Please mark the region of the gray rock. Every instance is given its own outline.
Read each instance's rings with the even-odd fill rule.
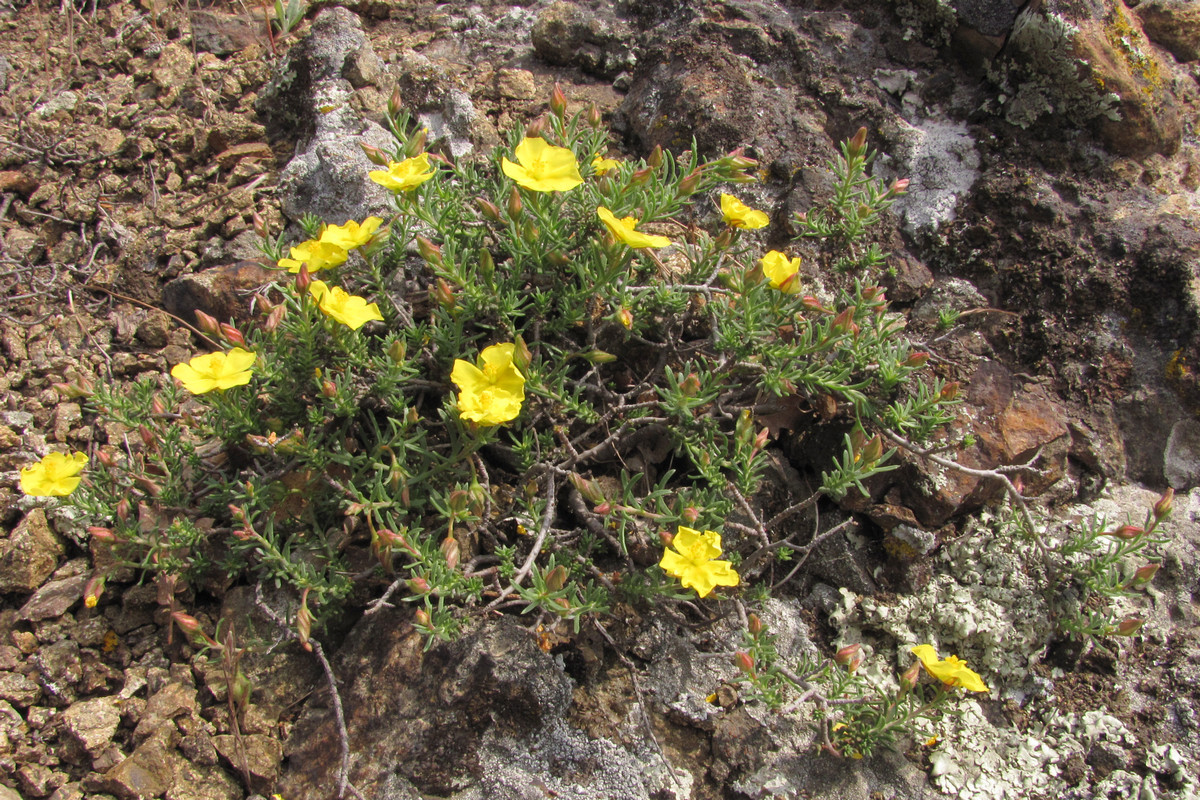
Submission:
[[[88,579],[88,575],[78,575],[73,577],[52,581],[39,588],[18,612],[19,618],[23,620],[36,621],[61,616],[81,598]]]
[[[891,167],[899,175],[907,176],[911,182],[908,191],[895,205],[905,230],[915,236],[931,234],[943,224],[955,220],[958,203],[967,196],[980,174],[979,155],[965,123],[928,119],[912,124],[900,123],[899,144],[892,153],[894,161]]]
[[[307,212],[339,224],[349,219],[360,220],[371,214],[386,216],[392,208],[390,194],[366,176],[374,166],[366,158],[359,144],[390,150],[395,141],[380,125],[362,119],[352,108],[353,82],[376,78],[381,68],[356,16],[345,8],[326,8],[314,21],[308,35],[290,50],[272,81],[262,92],[256,106],[272,135],[299,139],[296,154],[280,175],[280,189],[284,213],[295,220]]]
[[[54,571],[65,549],[60,539],[50,528],[42,508],[33,508],[6,540],[0,540],[0,592],[31,592],[38,588]]]
[[[171,683],[154,693],[149,699],[135,730],[135,737],[144,737],[150,735],[158,728],[179,716],[196,714],[199,710],[195,687],[177,683]]]
[[[101,776],[92,776],[85,780],[85,787],[95,791],[109,792],[122,800],[136,800],[161,796],[174,785],[174,777],[181,757],[174,750],[172,743],[174,727],[161,729],[130,755]]]
[[[1164,454],[1163,472],[1169,485],[1180,491],[1189,489],[1200,484],[1200,423],[1192,419],[1182,419],[1175,423],[1171,431]]]
[[[214,736],[211,741],[218,753],[234,768],[240,771],[243,767],[251,782],[251,788],[257,791],[266,792],[275,784],[279,771],[279,766],[283,756],[283,745],[278,739],[262,734],[242,735],[240,743],[231,735]]]
[[[120,714],[112,698],[103,697],[75,703],[63,712],[62,717],[64,729],[70,738],[92,757],[99,755],[109,744],[120,721]]]
[[[42,697],[42,690],[38,683],[24,674],[13,672],[0,673],[0,699],[18,708],[27,708],[37,702]]]
[[[255,14],[229,14],[203,9],[192,9],[190,13],[193,39],[197,51],[209,52],[219,56],[231,55],[254,43],[264,41],[266,36],[262,16]]]
[[[635,66],[636,58],[630,45],[634,38],[629,26],[612,13],[612,5],[608,3],[586,5],[572,2],[555,2],[540,11],[531,33],[532,44],[538,55],[549,64],[560,66],[574,66],[586,73],[610,80]]]
[[[1011,28],[1020,9],[1019,5],[1011,0],[952,0],[951,4],[956,12],[960,22],[987,36],[994,36],[998,37],[1006,35]]]

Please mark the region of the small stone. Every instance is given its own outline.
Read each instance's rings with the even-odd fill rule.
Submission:
[[[94,782],[95,789],[112,793],[123,800],[138,800],[160,796],[173,786],[177,762],[183,759],[173,751],[170,742],[173,729],[163,729],[136,749],[133,753]]]
[[[10,428],[4,425],[0,425],[0,450],[7,450],[17,447],[20,443],[20,437]]]
[[[36,621],[56,617],[66,613],[73,604],[82,598],[83,591],[88,579],[86,574],[48,582],[34,593],[17,614],[20,620]]]
[[[20,767],[17,772],[17,776],[24,794],[29,797],[45,797],[67,781],[67,775],[56,773],[47,767],[36,763],[29,763]]]
[[[82,413],[79,403],[65,402],[60,404],[55,408],[53,426],[53,437],[56,442],[66,442],[70,433],[82,420]]]
[[[194,63],[194,57],[191,50],[178,42],[171,42],[162,49],[157,61],[151,71],[151,76],[160,89],[167,90],[177,90],[186,83],[192,74]]]
[[[269,161],[273,160],[274,155],[270,146],[264,143],[252,142],[235,145],[223,151],[216,156],[217,163],[223,169],[230,169],[244,159],[251,160],[261,159]]]
[[[250,46],[266,36],[262,17],[254,14],[229,14],[203,9],[194,9],[190,12],[193,40],[197,50],[221,56],[231,55]]]
[[[195,323],[195,310],[201,310],[222,322],[248,319],[248,307],[239,296],[239,290],[258,288],[277,276],[255,261],[242,261],[233,264],[217,267],[173,280],[163,288],[162,303],[166,310],[190,323]]]
[[[77,107],[79,99],[77,94],[72,91],[65,91],[33,108],[33,114],[43,119],[53,119],[67,120]]]
[[[101,754],[110,742],[120,722],[120,714],[112,698],[104,697],[75,703],[63,712],[62,717],[64,728],[68,735],[93,758]]]
[[[7,539],[0,540],[0,592],[31,592],[37,589],[54,571],[65,549],[58,536],[50,529],[43,508],[34,508],[22,521]]]
[[[157,309],[149,313],[136,330],[136,337],[150,347],[164,347],[168,342],[168,336],[172,323],[170,316]]]
[[[7,672],[0,674],[0,698],[18,708],[27,708],[35,703],[41,698],[42,690],[38,683],[21,673]]]
[[[283,756],[283,747],[280,741],[264,734],[253,734],[242,737],[246,762],[246,768],[252,780],[252,787],[264,792],[275,783]],[[242,765],[241,749],[232,734],[212,737],[212,742],[218,753],[236,769]]]
[[[220,767],[213,765],[202,765],[182,760],[176,761],[177,769],[173,786],[165,795],[165,800],[241,800],[245,795],[240,783]]]
[[[521,100],[533,100],[537,95],[537,87],[532,73],[528,70],[514,69],[500,69],[497,74],[497,90],[502,98]]]
[[[27,197],[38,188],[38,181],[21,171],[5,170],[0,172],[0,192],[6,193],[11,192]]]
[[[147,736],[179,715],[193,715],[198,713],[199,707],[196,697],[196,688],[177,683],[173,683],[166,686],[150,697],[135,732],[135,737]]]

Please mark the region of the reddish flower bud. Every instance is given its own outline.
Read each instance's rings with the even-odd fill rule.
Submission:
[[[118,502],[115,509],[116,516],[121,521],[125,521],[129,518],[131,511],[131,505],[128,498],[122,497]]]
[[[698,190],[703,174],[701,168],[696,168],[681,180],[678,186],[678,194],[682,196],[689,196]]]
[[[888,191],[888,196],[895,196],[906,193],[907,190],[910,184],[910,180],[906,178],[895,180]]]
[[[441,248],[424,236],[417,236],[416,239],[418,250],[423,259],[436,266],[442,266],[444,263],[442,256]]]
[[[272,309],[268,316],[266,321],[263,326],[266,331],[273,332],[278,328],[286,315],[287,309],[285,303],[281,303]]]
[[[557,565],[545,575],[545,583],[547,591],[553,592],[561,590],[564,586],[568,575],[566,568],[561,565]]]
[[[1160,568],[1160,563],[1147,563],[1134,572],[1133,583],[1139,585],[1149,583]]]
[[[572,485],[585,499],[594,504],[598,504],[604,502],[606,498],[596,483],[573,472],[568,474],[568,480]]]
[[[312,280],[311,275],[306,263],[302,262],[296,275],[294,282],[295,289],[298,295],[302,296],[306,295],[311,284]]]
[[[268,238],[269,234],[269,231],[263,218],[257,211],[252,214],[252,228],[256,234],[261,238]]]
[[[693,397],[698,393],[701,387],[700,380],[696,373],[689,373],[680,384],[680,390],[683,395],[687,397]]]
[[[956,399],[960,389],[960,384],[956,381],[945,383],[939,393],[939,400],[943,402],[948,402]]]
[[[631,329],[634,319],[632,312],[626,308],[620,308],[616,314],[617,319],[620,324],[627,329]]]
[[[860,454],[862,463],[869,464],[876,462],[882,456],[883,448],[882,440],[880,435],[876,433],[864,446]]]
[[[321,393],[325,398],[334,398],[337,394],[337,385],[332,381],[327,379],[322,382]]]
[[[748,615],[748,631],[751,636],[758,637],[764,629],[764,626],[757,614],[752,613]]]
[[[525,137],[529,138],[544,138],[546,127],[546,120],[542,117],[539,118],[529,123],[526,127]]]
[[[87,608],[95,608],[98,604],[99,599],[103,592],[105,584],[105,575],[97,573],[92,576],[84,587],[84,603]]]
[[[197,309],[194,313],[196,320],[196,327],[204,333],[210,335],[215,335],[219,333],[219,323],[215,318],[201,310]]]
[[[442,307],[448,310],[454,309],[456,305],[456,297],[454,292],[450,285],[442,278],[438,278],[433,293],[433,299]]]
[[[1117,626],[1114,632],[1116,635],[1130,637],[1138,633],[1145,623],[1145,619],[1135,616],[1130,616],[1121,621]]]
[[[145,425],[141,425],[138,429],[139,436],[146,447],[149,448],[155,444],[156,440],[154,435]]]
[[[513,363],[522,374],[527,376],[529,368],[532,362],[533,354],[522,336],[518,334],[514,339]]]
[[[486,199],[481,197],[476,199],[476,203],[484,217],[490,221],[495,222],[499,222],[501,218],[501,212],[498,206]]]
[[[406,156],[411,158],[416,156],[423,152],[425,147],[428,135],[428,129],[422,128],[410,137],[405,145],[404,152]]]
[[[836,316],[831,327],[831,333],[835,335],[843,335],[852,332],[856,326],[854,320],[854,308],[848,307]]]
[[[647,158],[646,161],[649,166],[656,169],[662,165],[663,159],[663,150],[660,144],[656,144]]]
[[[402,107],[402,99],[399,85],[397,85],[390,96],[387,105],[387,109],[389,116],[394,117],[398,115]]]
[[[639,186],[645,184],[650,178],[654,171],[654,167],[646,167],[633,172],[630,178],[630,185],[635,186]]]
[[[149,479],[144,477],[136,477],[133,482],[150,496],[157,497],[161,492],[161,487],[157,484]]]
[[[698,521],[700,514],[700,510],[693,506],[686,506],[681,512],[680,516],[681,520],[689,525],[693,525]]]
[[[418,609],[414,615],[414,623],[419,627],[429,629],[433,625],[430,617],[426,611],[422,609]]]
[[[368,160],[373,164],[386,167],[390,161],[388,154],[376,147],[360,142],[360,146]]]
[[[754,447],[755,450],[761,450],[767,443],[769,436],[769,429],[763,428],[758,433],[755,438]]]
[[[567,106],[567,99],[559,84],[555,83],[549,103],[551,111],[560,119],[564,116]]]
[[[454,570],[460,562],[460,547],[456,539],[451,536],[447,536],[441,543],[440,549],[446,560],[449,569]]]
[[[831,312],[830,310],[822,306],[820,302],[815,296],[807,295],[802,298],[802,305],[807,309],[826,314]]]
[[[734,659],[734,663],[737,668],[747,675],[753,677],[755,674],[755,665],[753,657],[748,653],[744,651],[736,651]]]
[[[597,514],[603,516],[612,512],[613,508],[613,503],[606,501],[599,504],[592,510]]]
[[[1173,488],[1168,488],[1159,500],[1155,504],[1153,508],[1153,515],[1156,521],[1164,519],[1168,517],[1172,511],[1175,492]]]
[[[758,161],[744,155],[745,147],[738,147],[727,155],[725,159],[732,168],[738,170],[743,170],[752,168],[758,165]]]
[[[94,526],[90,526],[86,529],[93,539],[99,542],[110,543],[117,541],[115,535],[109,528]]]
[[[521,214],[523,206],[519,191],[515,186],[511,189],[507,204],[507,210],[510,217],[515,221]]]
[[[847,145],[848,156],[853,159],[863,154],[866,148],[866,141],[868,132],[866,126],[859,128]]]
[[[900,677],[900,692],[906,692],[911,691],[917,684],[920,675],[921,661],[915,661]]]
[[[407,586],[412,593],[418,595],[430,594],[431,588],[427,580],[422,576],[415,576],[407,581]]]
[[[602,123],[602,116],[597,106],[594,103],[589,106],[587,113],[586,120],[589,125],[594,128],[599,128]]]
[[[910,368],[919,368],[925,365],[930,358],[930,354],[926,352],[916,352],[910,354],[900,365]]]
[[[658,535],[664,548],[670,547],[675,539],[674,534],[667,531],[660,531]]]
[[[834,656],[835,663],[848,668],[851,672],[855,671],[862,661],[861,644],[855,643],[843,647],[836,652]]]
[[[536,244],[540,236],[540,231],[531,220],[527,220],[524,225],[521,232],[523,240],[530,245]]]
[[[240,347],[244,347],[246,343],[242,333],[235,327],[227,323],[220,323],[220,334],[231,344]]]
[[[116,462],[114,455],[109,450],[97,450],[96,455],[97,459],[105,468],[112,468]]]
[[[1117,529],[1103,534],[1114,538],[1129,541],[1137,538],[1145,533],[1144,529],[1138,526],[1130,525],[1123,525]]]

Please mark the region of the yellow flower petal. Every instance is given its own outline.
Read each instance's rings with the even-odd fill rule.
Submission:
[[[767,214],[749,207],[733,196],[722,193],[720,200],[721,210],[726,223],[734,227],[746,229],[757,229],[765,227],[769,224],[769,218]]]
[[[715,560],[721,553],[721,536],[715,531],[699,532],[681,525],[670,547],[666,549],[659,565],[666,573],[679,579],[683,588],[693,588],[701,598],[705,597],[717,586],[737,586],[740,578],[729,561]]]
[[[316,240],[308,240],[298,244],[290,249],[291,259],[279,259],[278,266],[288,269],[292,273],[299,273],[300,263],[306,263],[310,273],[338,266],[347,260],[348,254],[345,248],[331,242]]]
[[[427,153],[421,153],[420,155],[397,162],[389,162],[387,170],[377,170],[369,172],[369,178],[376,183],[393,192],[410,191],[434,176],[436,170],[429,162]]]
[[[918,657],[927,671],[935,678],[950,687],[961,687],[973,692],[986,692],[990,691],[978,674],[968,668],[966,663],[953,655],[944,660],[940,660],[935,649],[931,645],[925,644],[911,648],[911,652]]]
[[[673,242],[667,237],[642,233],[635,230],[638,221],[632,217],[617,219],[609,209],[602,206],[597,208],[597,215],[616,239],[634,249],[639,249],[651,247],[658,248],[669,246]]]
[[[583,182],[574,153],[570,149],[549,145],[544,139],[537,137],[525,137],[514,150],[518,163],[514,163],[506,158],[502,158],[502,171],[520,186],[533,191],[544,192],[571,190]]]
[[[772,287],[793,295],[801,290],[798,275],[801,261],[799,257],[790,259],[782,252],[772,250],[767,252],[761,260],[762,269],[764,274],[769,280]]]
[[[71,494],[78,486],[81,481],[81,473],[88,461],[86,454],[80,452],[69,454],[52,452],[36,463],[20,470],[19,487],[23,494],[36,497],[65,496]]]
[[[179,380],[190,393],[201,394],[216,390],[224,390],[249,383],[252,373],[251,369],[257,358],[255,354],[240,348],[234,348],[227,352],[217,352],[195,357],[187,363],[177,364],[171,371],[172,376]]]
[[[313,280],[309,287],[310,294],[317,301],[319,309],[327,316],[355,330],[360,328],[369,321],[382,321],[383,317],[376,303],[368,303],[365,298],[349,294],[339,287],[330,287],[321,280]]]
[[[330,225],[325,227],[319,238],[320,242],[332,244],[348,251],[362,246],[368,243],[383,222],[382,218],[370,216],[360,225],[357,221],[349,220],[343,225]]]
[[[490,346],[481,352],[477,366],[460,359],[455,360],[450,379],[461,389],[457,401],[460,416],[464,419],[485,426],[497,425],[515,419],[519,414],[524,398],[524,388],[525,379],[513,362],[515,346],[512,342]]]
[[[620,162],[614,159],[605,158],[598,154],[592,160],[591,165],[596,175],[601,176],[620,167]]]

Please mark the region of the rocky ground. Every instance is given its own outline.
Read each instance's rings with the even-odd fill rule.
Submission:
[[[1038,15],[1020,17],[1009,0],[593,2],[364,2],[313,7],[294,33],[268,38],[261,13],[237,3],[143,3],[0,5],[0,531],[0,798],[234,798],[279,792],[288,800],[336,796],[339,742],[322,667],[266,618],[250,586],[194,599],[204,624],[226,619],[254,646],[244,659],[255,693],[245,714],[231,718],[223,665],[169,636],[152,586],[111,584],[94,610],[80,603],[91,556],[78,520],[61,508],[19,496],[16,470],[48,450],[118,438],[52,385],[81,377],[120,382],[163,371],[201,348],[177,321],[199,307],[220,318],[244,318],[265,271],[254,260],[254,212],[276,233],[308,211],[334,222],[387,208],[356,143],[386,144],[381,117],[394,90],[430,129],[434,148],[464,159],[488,150],[509,126],[546,112],[550,86],[560,81],[575,109],[595,102],[631,154],[697,141],[707,155],[745,145],[764,167],[758,206],[773,209],[772,245],[786,242],[789,216],[825,196],[834,144],[866,124],[884,177],[911,177],[911,194],[896,210],[888,294],[947,374],[964,382],[976,445],[958,456],[969,466],[1021,463],[1041,449],[1044,472],[1026,488],[1067,517],[1095,512],[1140,514],[1170,484],[1180,492],[1165,561],[1146,600],[1144,633],[1082,658],[1046,634],[1045,611],[1020,571],[1020,548],[987,535],[992,487],[958,474],[936,476],[914,459],[843,510],[861,521],[857,534],[822,551],[766,613],[783,653],[831,652],[832,645],[863,640],[891,673],[901,643],[932,634],[965,643],[973,664],[1007,679],[997,697],[967,703],[938,744],[853,762],[815,753],[809,720],[707,695],[733,678],[734,622],[691,633],[648,610],[619,609],[609,629],[618,647],[592,633],[546,653],[521,620],[481,620],[462,641],[425,651],[404,609],[348,619],[327,644],[345,708],[354,784],[365,797],[698,798],[1194,797],[1200,753],[1200,529],[1198,396],[1200,149],[1195,130],[1200,64],[1200,8],[1186,1],[1045,0]],[[936,533],[935,545],[912,560],[887,555],[902,526]],[[807,470],[809,445],[780,439],[776,451],[788,469]],[[950,334],[935,324],[947,308],[962,313]]]

